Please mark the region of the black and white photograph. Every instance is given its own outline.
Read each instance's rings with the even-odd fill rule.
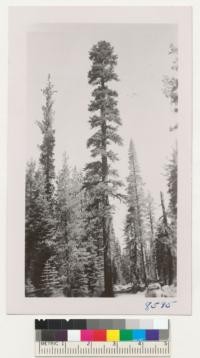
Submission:
[[[183,69],[180,48],[184,45],[179,41],[180,25],[174,21],[108,22],[89,22],[40,21],[31,23],[25,34],[25,52],[26,64],[22,83],[26,108],[23,113],[25,126],[23,127],[25,142],[23,153],[24,171],[20,172],[24,184],[22,196],[24,221],[23,226],[23,278],[23,296],[28,300],[47,298],[77,299],[112,298],[116,302],[144,302],[155,299],[163,300],[176,299],[179,291],[178,267],[183,264],[183,257],[177,249],[185,244],[185,238],[178,234],[184,207],[178,204],[182,189],[188,186],[179,184],[181,179],[188,181],[182,169],[184,153],[188,146],[183,144],[183,126],[185,122],[180,91]],[[190,163],[185,155],[185,166]],[[192,118],[188,118],[188,129]],[[182,279],[181,286],[185,284]]]
[[[120,295],[143,294],[149,297],[175,296],[177,283],[176,277],[177,209],[177,166],[178,146],[176,134],[178,130],[178,50],[176,25],[76,25],[65,26],[62,34],[62,24],[56,33],[53,26],[49,33],[40,32],[28,34],[27,42],[28,60],[28,128],[27,133],[28,143],[26,177],[26,215],[25,238],[26,242],[25,269],[26,296],[81,296],[116,297]]]

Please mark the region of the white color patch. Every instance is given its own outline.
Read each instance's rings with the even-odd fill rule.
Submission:
[[[68,341],[80,341],[80,330],[68,330]]]

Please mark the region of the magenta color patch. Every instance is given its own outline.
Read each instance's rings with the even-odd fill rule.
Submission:
[[[93,330],[81,330],[81,341],[93,341]]]

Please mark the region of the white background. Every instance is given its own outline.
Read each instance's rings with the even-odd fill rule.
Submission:
[[[7,49],[8,45],[7,38],[7,5],[74,5],[122,5],[178,5],[193,6],[194,40],[194,107],[193,130],[193,311],[191,317],[171,317],[172,337],[172,358],[184,358],[195,355],[197,358],[199,349],[200,306],[200,217],[200,105],[198,84],[200,81],[200,22],[200,5],[199,1],[137,1],[93,1],[41,1],[20,1],[4,2],[1,0],[0,13],[0,241],[0,311],[1,315],[0,320],[0,356],[7,358],[28,358],[34,356],[34,318],[39,316],[11,316],[6,315],[6,213],[6,158],[7,104]]]

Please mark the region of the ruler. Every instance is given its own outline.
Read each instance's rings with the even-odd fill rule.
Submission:
[[[83,342],[36,342],[35,346],[36,350],[35,353],[36,357],[170,357],[170,346],[168,341],[152,342],[146,342],[148,341],[140,342]]]

